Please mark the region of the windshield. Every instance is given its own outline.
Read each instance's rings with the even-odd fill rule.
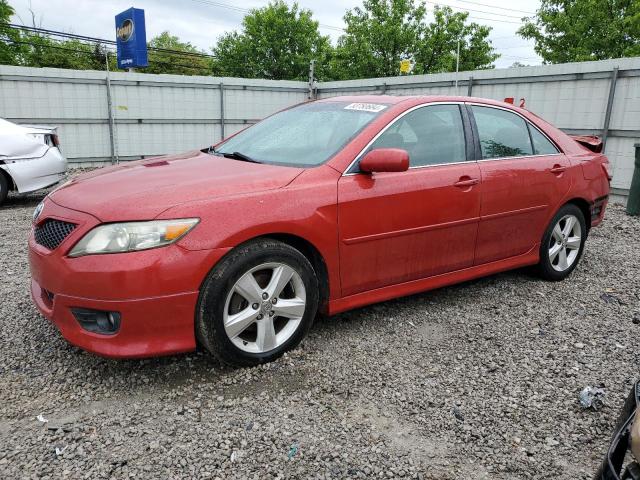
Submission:
[[[358,133],[388,106],[384,104],[342,102],[315,102],[301,105],[278,113],[237,134],[219,146],[215,153],[240,156],[262,163],[308,167],[320,165],[328,160],[340,150]]]

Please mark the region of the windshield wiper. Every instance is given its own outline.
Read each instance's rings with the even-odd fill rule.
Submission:
[[[250,157],[240,152],[236,151],[235,151],[231,153],[217,152],[222,154],[225,158],[230,158],[248,162],[257,163],[261,163],[261,162]]]

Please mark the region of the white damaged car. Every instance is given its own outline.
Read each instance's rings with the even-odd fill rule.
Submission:
[[[10,190],[15,190],[20,193],[29,192],[47,187],[57,183],[64,178],[67,168],[67,161],[60,151],[58,138],[55,127],[19,125],[0,119],[0,205],[4,202]]]

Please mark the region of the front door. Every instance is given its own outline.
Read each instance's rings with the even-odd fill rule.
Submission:
[[[357,164],[340,179],[338,186],[338,210],[342,293],[346,296],[373,289],[439,274],[472,266],[480,210],[479,167],[476,162],[467,160],[467,147],[460,108],[458,104],[440,104],[415,108],[394,121],[371,145],[367,151],[377,148],[401,148],[408,151],[410,158],[410,169],[405,172],[358,174]]]
[[[570,167],[569,161],[546,136],[521,116],[507,110],[493,107],[473,105],[471,109],[477,130],[483,159],[479,161],[482,178],[482,202],[475,263],[479,265],[527,253],[538,246],[548,221],[571,186],[570,177],[563,172]]]

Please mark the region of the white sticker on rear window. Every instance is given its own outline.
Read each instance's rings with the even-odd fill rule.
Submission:
[[[343,109],[352,110],[364,111],[373,112],[379,112],[383,110],[387,107],[386,105],[367,103],[352,103],[348,105]]]

